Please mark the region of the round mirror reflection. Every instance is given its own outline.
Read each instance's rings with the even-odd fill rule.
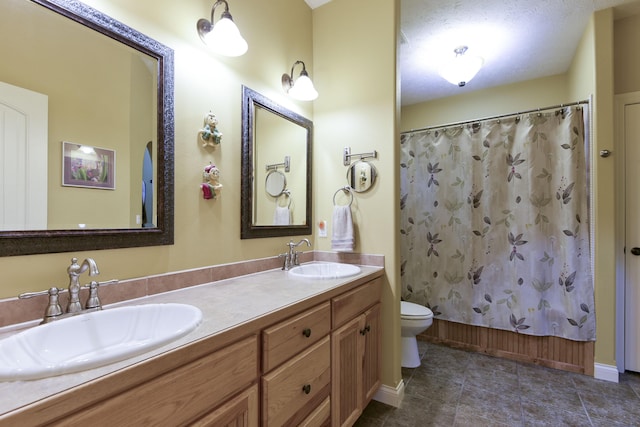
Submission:
[[[354,192],[364,192],[370,189],[374,185],[377,174],[375,167],[367,161],[359,160],[350,165],[347,171],[347,182]]]
[[[285,174],[277,170],[271,170],[267,175],[265,181],[265,189],[268,194],[273,197],[279,197],[284,191],[286,187],[286,179]]]

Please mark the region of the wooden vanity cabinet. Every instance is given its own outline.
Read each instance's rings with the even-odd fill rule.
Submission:
[[[211,336],[56,395],[0,417],[0,427],[18,425],[178,425],[251,427],[264,426],[348,426],[353,424],[380,385],[380,307],[382,279],[378,277],[362,284],[351,284],[343,294],[337,288],[298,305],[294,304],[264,317],[255,319],[253,323],[228,330],[225,335]]]
[[[332,299],[334,329],[332,336],[332,426],[352,426],[381,384],[380,378],[381,324],[380,317],[381,279],[376,279],[351,291]]]

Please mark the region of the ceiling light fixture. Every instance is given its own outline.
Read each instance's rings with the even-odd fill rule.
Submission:
[[[282,85],[284,90],[294,99],[305,101],[310,101],[314,100],[318,97],[318,93],[314,87],[313,83],[309,77],[304,62],[302,61],[296,61],[292,67],[290,76],[286,73],[282,75]],[[302,70],[297,80],[293,81],[294,69],[297,64],[302,64]]]
[[[228,4],[226,0],[217,0],[214,4],[212,8],[210,21],[203,18],[198,20],[197,25],[197,30],[199,35],[203,42],[209,46],[214,52],[226,56],[234,57],[243,55],[248,49],[247,43],[241,35],[230,14]],[[224,3],[225,8],[218,22],[214,25],[214,18],[215,8]]]
[[[465,55],[468,48],[467,46],[461,46],[454,49],[455,57],[443,65],[439,71],[439,74],[445,79],[451,83],[460,87],[464,86],[475,76],[482,66],[484,61],[481,57]]]

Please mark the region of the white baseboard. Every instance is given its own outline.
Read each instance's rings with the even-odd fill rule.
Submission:
[[[405,392],[405,385],[402,379],[395,388],[382,384],[376,393],[373,397],[373,399],[379,402],[398,408],[403,400]]]
[[[616,366],[602,364],[598,363],[594,363],[594,378],[608,381],[618,383],[619,381],[619,374],[618,370]]]

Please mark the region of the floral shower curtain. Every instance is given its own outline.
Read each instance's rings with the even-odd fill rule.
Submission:
[[[594,292],[591,272],[588,211],[588,186],[583,107],[572,107],[546,113],[535,113],[404,134],[401,140],[401,208],[402,298],[431,308],[436,318],[468,324],[508,330],[531,335],[552,335],[580,341],[595,340]]]

